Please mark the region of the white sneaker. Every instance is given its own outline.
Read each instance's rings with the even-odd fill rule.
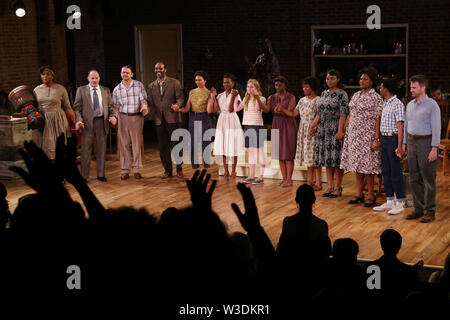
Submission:
[[[393,200],[387,200],[387,202],[382,204],[381,206],[377,206],[372,209],[375,211],[386,211],[390,210],[394,207],[394,203],[395,204]]]
[[[399,214],[404,211],[404,210],[403,206],[394,206],[390,211],[389,209],[388,214],[393,215]]]
[[[404,208],[406,204],[406,202],[402,200],[403,201],[395,201],[395,206],[389,211],[388,212],[389,214],[394,215],[398,214],[402,212],[403,212]]]

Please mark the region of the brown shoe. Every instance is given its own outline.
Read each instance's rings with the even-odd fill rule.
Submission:
[[[173,176],[172,173],[166,172],[165,171],[163,175],[161,175],[162,180],[163,179],[166,179]]]
[[[418,212],[414,212],[410,214],[405,218],[409,220],[410,220],[419,218],[423,216],[423,213]]]
[[[127,180],[129,178],[129,174],[127,173],[121,175],[121,180]]]
[[[180,178],[184,178],[184,175],[182,171],[178,171],[177,173],[177,177]]]
[[[139,173],[134,173],[134,178],[137,179],[141,179],[142,177],[143,176]]]
[[[430,214],[425,214],[419,221],[422,223],[428,223],[434,221],[435,217],[434,215]]]

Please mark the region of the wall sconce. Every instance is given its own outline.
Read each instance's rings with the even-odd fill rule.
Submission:
[[[16,1],[12,1],[11,3],[11,7],[10,9],[14,12],[16,16],[20,18],[25,16],[26,14],[26,9],[23,1],[22,0],[18,0]]]

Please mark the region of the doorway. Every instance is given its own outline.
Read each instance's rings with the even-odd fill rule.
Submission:
[[[155,79],[154,67],[157,61],[162,61],[166,64],[168,76],[179,80],[183,87],[183,71],[182,48],[181,24],[166,24],[164,25],[135,25],[136,63],[136,79],[142,82],[146,88]]]

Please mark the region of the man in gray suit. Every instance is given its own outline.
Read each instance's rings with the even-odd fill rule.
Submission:
[[[172,171],[172,165],[171,152],[176,143],[175,141],[171,141],[171,134],[178,128],[179,112],[173,111],[172,106],[176,106],[181,107],[184,102],[183,92],[180,84],[178,80],[166,76],[167,68],[163,62],[158,62],[155,66],[155,72],[157,79],[149,84],[147,91],[148,106],[155,116],[155,121],[160,152],[160,157],[165,171],[161,178],[165,179],[173,176]],[[176,167],[177,173],[177,177],[183,178],[182,165],[180,162]]]
[[[88,78],[89,84],[78,88],[74,104],[74,108],[76,115],[76,129],[81,131],[82,136],[81,151],[81,175],[86,181],[89,177],[92,150],[94,135],[96,140],[96,149],[97,179],[106,183],[105,170],[106,139],[109,129],[109,123],[115,125],[117,122],[117,116],[112,106],[112,100],[110,90],[107,88],[99,85],[100,77],[98,71],[92,69],[88,74]]]

